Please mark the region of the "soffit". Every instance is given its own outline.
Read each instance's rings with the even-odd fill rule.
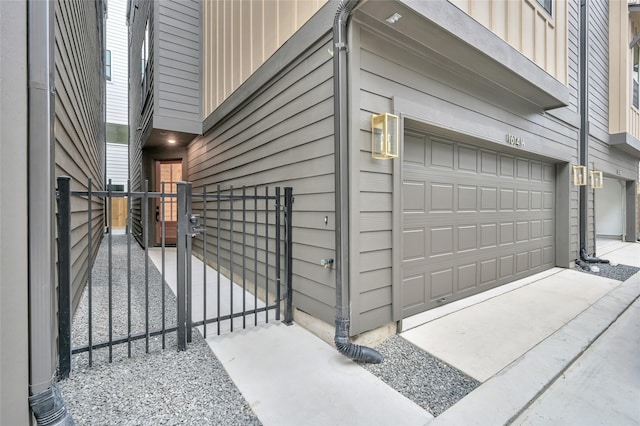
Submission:
[[[368,25],[375,24],[378,30],[402,38],[406,37],[429,49],[434,54],[454,64],[461,75],[466,75],[475,80],[479,77],[489,84],[497,85],[545,110],[566,106],[569,102],[569,89],[499,37],[446,0],[398,0],[388,2],[370,1],[363,4],[357,10],[368,17]],[[385,20],[396,12],[403,16],[395,23],[389,24]]]

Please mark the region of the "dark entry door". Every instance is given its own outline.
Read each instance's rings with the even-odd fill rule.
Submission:
[[[162,242],[162,218],[164,212],[165,238],[165,244],[176,244],[177,232],[177,200],[175,196],[170,196],[163,199],[156,197],[155,216],[156,231],[155,234],[155,243],[159,246]],[[156,186],[155,191],[159,192],[162,191],[162,185],[164,182],[164,193],[176,194],[177,190],[177,182],[183,180],[182,175],[182,160],[161,160],[156,162]]]

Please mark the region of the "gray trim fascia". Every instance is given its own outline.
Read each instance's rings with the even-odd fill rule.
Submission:
[[[611,146],[616,148],[640,160],[640,140],[636,138],[631,134],[626,132],[621,132],[623,133],[611,134],[610,137],[609,142]]]
[[[171,117],[172,116],[160,115],[154,112],[153,121],[153,129],[162,129],[185,133],[200,134],[202,129],[200,121]]]
[[[285,67],[292,62],[317,41],[332,30],[333,22],[338,6],[338,2],[329,1],[263,64],[237,89],[228,97],[210,114],[206,117],[202,124],[202,134],[206,133],[222,121],[235,110],[257,94],[261,92],[265,85]]]
[[[444,0],[396,0],[451,34],[453,38],[458,40],[484,55],[489,61],[489,69],[495,69],[496,65],[510,72],[512,78],[502,86],[532,101],[546,110],[567,106],[570,102],[569,88],[560,82],[503,40],[495,34],[448,1]],[[475,63],[474,68],[480,69],[485,65]]]

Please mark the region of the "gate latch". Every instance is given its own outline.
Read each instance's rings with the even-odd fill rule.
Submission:
[[[189,227],[192,238],[193,237],[197,236],[196,235],[205,231],[205,228],[200,227],[201,222],[201,218],[200,215],[196,214],[192,214],[189,219]]]

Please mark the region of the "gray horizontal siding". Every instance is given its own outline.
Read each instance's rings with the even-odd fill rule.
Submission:
[[[332,75],[331,59],[326,50],[331,46],[326,36],[323,40],[286,67],[241,107],[235,110],[204,136],[191,143],[188,149],[188,180],[192,181],[196,190],[206,184],[208,188],[220,184],[223,189],[233,185],[236,189],[244,185],[292,186],[295,198],[293,220],[293,263],[294,306],[329,323],[333,322],[335,295],[335,273],[320,266],[320,259],[334,256],[333,136]],[[258,255],[258,271],[264,271],[266,254],[261,248]],[[273,247],[268,254],[270,261],[269,270],[273,277]],[[196,238],[195,244],[196,250],[201,250],[202,242]],[[215,252],[215,247],[209,238],[209,252]],[[223,259],[222,268],[229,269],[228,259]],[[248,264],[252,264],[253,255],[250,248]],[[259,239],[257,244],[262,248],[264,242]],[[264,272],[260,272],[259,280],[263,280]],[[326,215],[330,224],[323,223]],[[223,239],[229,235],[220,234]]]
[[[356,183],[351,192],[361,194],[352,201],[352,211],[360,220],[352,231],[359,244],[358,253],[353,253],[352,272],[352,333],[360,333],[393,321],[393,294],[392,260],[394,255],[393,232],[393,211],[394,207],[393,184],[393,161],[372,160],[370,122],[372,114],[395,111],[444,129],[455,129],[459,132],[491,143],[486,146],[504,146],[505,133],[523,136],[527,143],[527,151],[559,161],[576,162],[577,130],[554,116],[533,109],[520,99],[506,93],[497,93],[494,88],[458,76],[456,70],[442,67],[429,51],[419,46],[402,46],[362,28],[354,30],[354,37],[360,48],[351,57],[352,63],[359,63],[360,71],[355,82],[360,90],[355,94],[360,108],[354,111],[355,138],[352,142],[352,169],[360,171],[353,176]],[[571,233],[571,238],[577,238],[577,228]],[[577,192],[572,189],[572,195],[577,201]],[[413,105],[410,110],[400,109],[409,105]],[[572,217],[577,217],[577,210],[572,212]]]
[[[105,137],[104,108],[105,90],[103,52],[102,16],[100,12],[101,3],[55,1],[55,129],[55,176],[71,176],[71,187],[75,190],[87,189],[88,178],[92,178],[94,189],[104,189],[105,155]],[[92,253],[87,253],[89,229],[87,217],[87,202],[75,198],[72,203],[71,231],[72,255],[72,287],[73,307],[77,306],[93,260],[97,252],[98,244],[103,232],[102,202],[96,200],[93,205],[93,220],[90,228],[94,244]]]
[[[129,92],[130,107],[129,112],[129,151],[129,177],[132,191],[142,191],[146,174],[143,168],[142,145],[151,130],[153,124],[155,73],[155,42],[153,12],[156,2],[139,2],[137,8],[133,8],[129,19],[129,23],[131,35],[129,45],[129,77],[130,81]],[[145,26],[149,18],[149,38],[150,46],[149,51],[150,55],[147,76],[150,81],[148,94],[143,98],[141,79],[141,49],[145,34]],[[132,199],[131,214],[133,235],[141,245],[143,240],[141,203],[140,198]]]
[[[588,37],[589,43],[589,65],[588,69],[589,77],[589,114],[590,126],[608,134],[608,99],[609,95],[608,80],[608,69],[609,65],[608,48],[609,23],[608,8],[608,2],[605,0],[595,0],[589,2],[589,33]]]
[[[125,191],[127,190],[128,168],[128,145],[122,144],[107,143],[106,148],[106,172],[107,180],[111,179],[112,185],[117,185],[119,184],[124,185]]]
[[[200,74],[201,48],[200,37],[201,15],[201,4],[196,1],[172,1],[156,2],[154,40],[157,44],[154,51],[155,57],[155,114],[156,127],[161,127],[163,121],[182,120],[184,124],[178,129],[200,134],[201,130]]]

